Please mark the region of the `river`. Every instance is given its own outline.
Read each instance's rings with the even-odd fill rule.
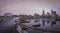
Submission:
[[[29,23],[21,23],[26,26],[31,27],[30,29],[29,27],[27,30],[23,30],[22,32],[22,27],[21,29],[20,25],[16,25],[18,26],[17,30],[19,33],[23,33],[21,32],[26,33],[42,33],[33,29],[31,29],[33,27],[32,26],[36,24],[40,24],[41,25],[37,27],[35,27],[41,29],[49,31],[48,30],[56,31],[60,31],[60,21],[55,20],[43,19],[39,19],[38,21],[32,20],[31,19]],[[0,24],[0,33],[12,33],[12,29],[11,31],[12,27],[16,24],[17,21],[19,24],[20,20],[19,22],[19,17],[14,17],[16,18],[12,18],[11,20],[8,20],[4,23]]]

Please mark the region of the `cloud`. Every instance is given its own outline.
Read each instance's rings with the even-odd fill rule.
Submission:
[[[3,13],[3,12],[10,12],[12,13],[15,12],[16,15],[17,13],[22,12],[24,13],[24,11],[25,11],[26,14],[28,14],[28,12],[31,12],[29,14],[34,14],[32,13],[32,10],[39,8],[41,10],[45,9],[45,10],[49,10],[50,11],[50,9],[53,9],[57,11],[60,12],[59,10],[60,10],[60,7],[59,7],[60,6],[60,0],[0,0],[0,13]],[[16,10],[19,10],[19,9],[22,10],[22,9],[26,9],[26,11],[24,10],[23,11],[16,11]],[[33,11],[35,13],[35,12],[40,12],[39,10]],[[28,11],[28,8],[30,11]],[[8,11],[7,10],[8,10]],[[15,11],[16,11],[16,12]]]

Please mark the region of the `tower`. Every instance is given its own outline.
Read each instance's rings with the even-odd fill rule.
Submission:
[[[45,11],[43,10],[42,16],[45,16]]]

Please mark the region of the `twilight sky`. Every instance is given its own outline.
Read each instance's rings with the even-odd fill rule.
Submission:
[[[13,14],[17,14],[17,15],[21,14],[34,15],[32,14],[37,13],[41,15],[42,13],[43,8],[45,11],[46,12],[50,12],[52,8],[55,12],[56,10],[58,15],[60,12],[60,0],[0,0],[0,15],[4,15],[3,14],[8,12]]]

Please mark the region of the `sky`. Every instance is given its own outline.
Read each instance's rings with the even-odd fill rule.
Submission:
[[[58,13],[56,14],[60,14],[60,0],[0,0],[0,15],[2,15],[6,13],[10,13],[19,15],[20,14],[21,14],[34,15],[34,13],[37,13],[41,15],[43,10],[45,10],[45,14],[47,12],[51,12],[51,8],[52,9]]]

